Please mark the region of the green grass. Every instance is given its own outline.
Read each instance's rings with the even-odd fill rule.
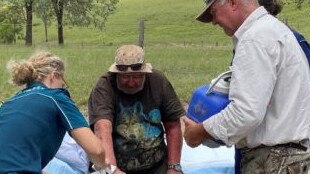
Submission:
[[[147,61],[152,63],[153,67],[163,71],[171,82],[182,101],[189,101],[192,91],[199,86],[208,83],[220,73],[227,70],[231,60],[231,39],[225,35],[219,27],[208,24],[203,24],[193,20],[203,7],[203,0],[197,0],[190,1],[186,0],[158,0],[154,1],[136,0],[120,0],[120,1],[114,14],[110,16],[108,21],[104,30],[100,30],[93,28],[70,27],[66,26],[64,27],[65,44],[62,48],[57,46],[57,30],[54,24],[49,27],[48,32],[49,42],[45,44],[44,32],[44,28],[38,19],[35,19],[35,26],[33,29],[33,36],[34,46],[30,47],[24,47],[24,42],[20,41],[15,45],[10,46],[0,45],[0,100],[6,100],[19,89],[8,83],[9,79],[5,66],[9,59],[24,59],[29,57],[35,50],[43,48],[49,50],[63,58],[66,62],[67,66],[67,80],[69,84],[72,97],[81,108],[85,109],[89,93],[99,77],[106,71],[114,59],[114,52],[118,46],[129,43],[133,44],[137,43],[139,26],[140,19],[145,19],[145,46]],[[286,18],[289,24],[302,33],[306,38],[310,38],[309,18],[309,6],[298,10],[293,5],[285,6],[279,18]]]
[[[225,44],[230,44],[230,39],[223,34],[222,30],[217,27],[210,25],[206,25],[194,20],[195,16],[203,9],[203,1],[199,0],[190,1],[184,0],[158,0],[154,1],[132,0],[120,0],[117,6],[116,12],[109,17],[106,26],[103,30],[96,29],[91,27],[87,28],[64,26],[65,44],[72,44],[81,45],[82,41],[85,44],[118,45],[125,43],[137,43],[139,30],[139,24],[141,19],[145,19],[145,45],[164,43],[168,44],[172,43],[183,43],[183,41],[201,44],[201,42],[212,44],[218,42]],[[36,45],[44,44],[45,40],[44,29],[40,20],[36,19],[34,21],[35,26],[33,30],[34,34],[33,38]],[[57,45],[57,34],[56,25],[52,24],[48,29],[48,33],[49,43],[52,45]],[[23,44],[23,42],[18,43]]]
[[[200,85],[207,83],[219,73],[227,69],[231,57],[230,50],[231,49],[219,47],[210,48],[206,47],[189,47],[163,46],[159,45],[159,46],[146,47],[146,53],[147,61],[152,63],[153,67],[164,72],[171,81],[180,97],[184,101],[188,101],[193,90]],[[67,65],[67,78],[72,96],[79,106],[86,105],[89,93],[99,77],[105,72],[112,63],[116,47],[110,46],[98,48],[50,48],[51,51],[64,59]],[[35,50],[32,48],[26,48],[18,50],[12,47],[4,47],[0,48],[7,50],[0,53],[1,73],[0,79],[2,83],[1,85],[0,100],[5,100],[13,93],[19,89],[8,83],[9,79],[7,72],[5,70],[5,64],[10,58],[17,59],[27,58]]]

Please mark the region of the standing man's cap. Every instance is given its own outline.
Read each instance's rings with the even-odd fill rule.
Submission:
[[[211,22],[212,18],[212,15],[210,13],[210,6],[217,0],[205,0],[205,3],[206,5],[204,9],[196,18],[196,20],[200,21],[201,22],[207,23]]]
[[[115,58],[115,62],[110,66],[109,71],[109,72],[118,73],[143,72],[141,73],[152,73],[152,67],[150,63],[146,63],[145,59],[145,55],[142,47],[135,45],[124,45],[117,49]]]

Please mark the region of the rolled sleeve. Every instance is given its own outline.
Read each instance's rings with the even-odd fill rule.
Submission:
[[[264,119],[267,107],[272,94],[272,90],[274,86],[275,76],[274,68],[273,70],[271,64],[269,57],[261,50],[264,50],[260,44],[253,41],[244,41],[238,45],[238,51],[236,53],[232,69],[233,72],[231,80],[229,98],[231,101],[227,107],[218,114],[203,122],[203,125],[206,131],[214,138],[223,141],[226,145],[230,146],[235,144],[259,126]]]

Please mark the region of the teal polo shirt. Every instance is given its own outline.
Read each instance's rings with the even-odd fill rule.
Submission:
[[[0,174],[3,174],[16,172],[41,173],[41,171],[54,156],[59,148],[66,131],[82,127],[90,127],[84,117],[71,99],[68,91],[64,89],[52,89],[48,88],[42,83],[37,82],[31,84],[4,103],[0,108]]]

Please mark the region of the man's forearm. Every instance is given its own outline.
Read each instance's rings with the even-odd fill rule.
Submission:
[[[168,164],[171,164],[180,163],[181,154],[182,146],[182,135],[180,122],[179,120],[177,121],[173,121],[164,123],[165,128],[166,132],[166,137],[168,153]]]
[[[97,166],[101,168],[105,168],[107,164],[106,163],[106,158],[104,149],[100,141],[93,133],[89,128],[83,127],[82,128],[78,128],[71,130],[71,132],[72,136],[75,140],[85,151],[92,162]]]
[[[117,163],[116,160],[114,152],[112,134],[112,124],[109,120],[105,120],[103,119],[96,122],[94,127],[95,135],[100,139],[104,149],[106,153],[106,158],[107,158],[109,163],[116,166]]]

